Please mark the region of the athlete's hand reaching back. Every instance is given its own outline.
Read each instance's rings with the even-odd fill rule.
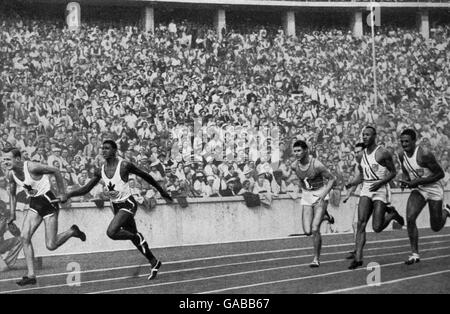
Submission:
[[[373,183],[369,190],[371,192],[375,192],[379,190],[382,186],[386,184],[387,183],[381,182],[383,181],[379,181],[374,183]]]
[[[416,188],[419,184],[420,183],[416,180],[408,181],[403,180],[399,180],[400,183],[402,187],[412,189],[412,188]]]

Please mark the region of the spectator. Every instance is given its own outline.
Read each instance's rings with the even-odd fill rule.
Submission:
[[[225,180],[226,180],[226,188],[222,190],[219,191],[219,192],[222,197],[225,197],[234,196],[238,194],[235,192],[236,180],[239,180],[236,178],[231,176],[227,176]]]
[[[52,149],[52,153],[48,158],[47,163],[51,166],[55,166],[55,164],[56,162],[58,166],[57,168],[61,170],[61,166],[63,165],[64,161],[62,157],[61,156],[61,148],[57,147],[56,147]]]
[[[161,151],[172,152],[172,143],[176,143],[175,128],[189,125],[196,117],[206,125],[230,125],[252,128],[276,126],[280,129],[281,181],[273,176],[270,184],[282,185],[291,175],[291,143],[296,138],[305,138],[324,162],[333,162],[343,177],[352,173],[355,163],[351,148],[358,139],[364,124],[375,124],[385,147],[398,148],[397,134],[405,127],[416,126],[425,145],[436,151],[449,145],[450,90],[447,86],[450,68],[446,61],[450,38],[448,24],[436,26],[428,42],[417,32],[404,28],[381,27],[377,36],[379,76],[378,108],[373,108],[372,85],[367,69],[371,68],[370,35],[357,39],[338,29],[328,28],[311,31],[299,31],[297,38],[287,37],[275,27],[249,25],[245,22],[238,23],[221,37],[205,25],[182,23],[175,18],[168,23],[157,26],[154,34],[132,31],[118,23],[106,26],[90,22],[83,23],[82,33],[68,32],[57,23],[40,21],[27,17],[24,10],[22,18],[3,13],[0,46],[5,57],[0,68],[1,107],[5,108],[1,124],[0,149],[13,143],[28,151],[32,160],[46,162],[52,147],[68,148],[68,157],[58,163],[63,168],[72,156],[79,156],[73,166],[75,174],[100,163],[98,140],[106,135],[115,138],[126,160],[143,159],[149,140]],[[226,162],[220,164],[207,157],[204,176],[216,176],[213,186],[226,190],[223,178],[237,174],[241,181],[247,177],[239,172],[263,170],[271,175],[274,171],[269,160],[255,150],[243,151],[237,155],[247,160],[240,168]],[[190,152],[183,161],[169,152],[165,159],[157,154],[163,171],[169,161],[183,167],[190,161]],[[219,136],[208,137],[207,148],[223,147],[224,139]],[[191,169],[186,172],[177,171],[176,175],[193,189]],[[200,30],[196,35],[190,33],[193,28]],[[33,135],[23,132],[32,127]],[[448,153],[439,160],[448,161]],[[47,161],[52,166],[54,157]]]

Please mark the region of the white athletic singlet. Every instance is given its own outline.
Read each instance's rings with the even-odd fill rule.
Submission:
[[[407,171],[410,179],[413,180],[419,178],[432,176],[432,172],[427,168],[422,167],[418,164],[417,160],[418,146],[415,150],[413,154],[410,159],[404,151],[403,156],[403,166]],[[420,186],[412,190],[418,190],[426,200],[432,200],[439,201],[443,199],[444,195],[443,184],[441,179],[437,182]]]
[[[360,195],[361,197],[365,196],[368,197],[374,201],[378,200],[388,204],[390,195],[390,189],[388,184],[384,185],[374,192],[370,191],[371,186],[376,182],[384,179],[388,171],[387,168],[379,164],[376,160],[376,153],[380,147],[379,145],[371,154],[367,154],[367,149],[364,149],[360,164],[362,169],[363,175],[363,181],[361,190]]]
[[[120,160],[116,168],[114,175],[111,179],[106,176],[105,169],[105,165],[102,166],[102,178],[108,191],[108,194],[112,203],[117,203],[123,202],[131,196],[131,190],[128,182],[124,182],[121,177],[120,172],[121,165],[124,160]]]
[[[13,172],[12,173],[15,182],[23,188],[28,197],[36,197],[44,195],[51,190],[50,180],[48,175],[43,175],[40,180],[34,180],[31,176],[28,169],[28,163],[26,160],[24,163],[24,181],[19,180]]]
[[[363,155],[360,163],[362,168],[364,182],[369,181],[377,181],[382,180],[385,176],[387,172],[387,168],[381,165],[377,162],[375,157],[378,150],[380,147],[379,145],[370,155],[367,153],[367,149],[364,149]]]

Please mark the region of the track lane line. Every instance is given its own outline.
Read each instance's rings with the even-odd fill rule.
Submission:
[[[382,282],[380,282],[380,286],[372,286],[364,285],[347,288],[328,291],[319,293],[320,294],[333,294],[351,291],[357,290],[365,288],[369,289],[374,288],[378,288],[382,286],[393,284],[400,282],[416,279],[421,278],[429,277],[446,273],[450,273],[450,269],[428,273],[413,276],[405,277],[393,280]]]
[[[281,280],[271,281],[248,285],[238,286],[220,289],[208,291],[197,293],[198,294],[202,294],[221,293],[226,291],[243,289],[256,287],[258,286],[271,285],[275,284],[288,282],[299,281],[303,280],[323,277],[353,272],[360,271],[362,270],[367,271],[365,267],[363,267],[353,270],[347,270],[332,272],[322,274],[300,277],[292,278]],[[433,257],[428,258],[424,258],[421,260],[431,260],[450,257],[450,253],[446,255],[441,255]],[[394,263],[390,263],[379,266],[381,267],[397,266],[401,263],[396,262]],[[383,256],[392,255],[397,255],[395,254],[387,254]],[[448,250],[448,247],[444,248]]]
[[[143,285],[131,287],[127,287],[114,289],[104,290],[88,293],[89,294],[99,294],[115,292],[124,291],[162,286],[175,284],[182,283],[186,283],[206,280],[213,279],[244,275],[277,270],[307,266],[311,263],[307,263],[301,264],[290,265],[279,267],[268,268],[257,270],[226,274],[227,275],[220,275],[198,278],[186,280],[176,281],[169,282],[157,284]],[[348,272],[357,271],[362,269],[357,269],[355,270],[348,270],[330,273],[323,274],[314,276],[303,277],[299,277],[300,279],[307,278],[312,278]],[[368,256],[366,258],[380,257],[387,256],[391,256],[410,253],[410,251],[403,251],[401,252],[391,253]],[[334,263],[346,261],[345,259],[338,259],[336,260],[325,261],[321,263],[323,264]],[[445,249],[450,249],[447,245],[446,247],[440,247],[431,249],[423,250],[421,251],[435,251]],[[221,291],[234,290],[240,288],[240,286],[237,288],[235,287],[223,289],[217,291]],[[273,284],[273,282],[258,284],[257,285]],[[395,263],[392,263],[392,265],[398,265],[399,261]],[[293,280],[292,278],[287,281]]]
[[[287,252],[296,251],[308,250],[312,250],[314,247],[305,247],[303,248],[296,248],[280,250],[274,250],[245,253],[216,256],[175,261],[164,262],[163,265],[173,265],[201,261],[212,260],[236,257],[259,255],[260,254],[267,254]],[[131,265],[97,269],[88,270],[79,272],[80,274],[84,274],[100,272],[105,272],[115,270],[129,269],[149,266],[145,264],[138,264],[136,265]],[[391,239],[371,241],[367,242],[367,244],[389,243],[392,242],[405,241],[410,239],[407,238],[402,238],[398,239]],[[66,276],[73,273],[69,272],[62,272],[60,273],[54,273],[39,275],[38,278],[45,278],[62,276]],[[354,245],[354,242],[348,242],[348,243],[328,245],[323,246],[322,249],[340,247],[350,246]],[[443,235],[435,235],[425,236],[420,239],[426,239],[445,238],[450,237],[450,234],[445,234]],[[0,282],[7,282],[16,281],[22,279],[21,277],[15,277],[17,278],[1,279]]]
[[[298,259],[302,258],[311,257],[311,253],[306,255],[284,257],[250,261],[230,263],[226,264],[213,265],[209,266],[192,268],[175,270],[169,271],[164,272],[164,274],[169,274],[187,272],[191,271],[202,270],[225,267],[236,266],[247,264],[254,264],[274,261],[281,260]],[[66,284],[59,284],[57,285],[53,285],[38,287],[34,287],[30,288],[13,290],[7,291],[0,291],[0,294],[16,292],[22,292],[40,290],[65,287],[68,285]],[[82,283],[96,283],[113,281],[117,281],[135,278],[139,278],[148,276],[148,274],[144,274],[136,276],[130,276],[116,277],[86,281]],[[365,251],[370,251],[390,249],[401,248],[407,247],[410,245],[399,245],[395,246],[381,247],[370,248]],[[339,251],[337,252],[330,252],[322,254],[322,256],[325,256],[342,254],[349,253],[346,251]],[[448,239],[447,241],[438,241],[426,242],[422,245],[433,244],[450,243]]]

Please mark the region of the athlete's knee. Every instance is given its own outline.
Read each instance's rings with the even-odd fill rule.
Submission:
[[[48,250],[53,251],[57,249],[58,247],[55,241],[53,240],[49,240],[46,242],[46,246]]]
[[[29,235],[25,234],[21,234],[20,236],[20,240],[24,245],[28,245],[31,244],[31,237]]]
[[[443,224],[440,224],[435,222],[431,222],[431,227],[432,231],[437,232],[441,230],[443,228]]]
[[[414,227],[416,224],[416,218],[418,218],[414,215],[407,215],[406,219],[407,225],[408,226]]]
[[[116,238],[117,230],[116,228],[108,228],[106,233],[109,238],[113,240],[117,239]]]
[[[377,224],[376,224],[374,225],[373,226],[373,230],[375,233],[379,233],[383,231],[384,229],[381,225]]]
[[[311,231],[311,233],[313,236],[317,236],[320,235],[320,228],[315,226],[314,225]]]
[[[377,220],[373,220],[373,225],[372,223],[373,230],[375,233],[379,233],[383,231],[384,227],[383,229],[383,223],[381,221]]]
[[[367,222],[359,220],[356,224],[358,232],[359,231],[364,231],[366,229],[367,223]]]

